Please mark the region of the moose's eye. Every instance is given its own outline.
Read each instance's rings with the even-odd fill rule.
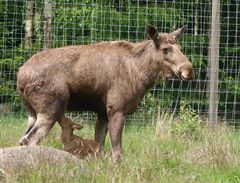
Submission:
[[[170,48],[163,48],[163,53],[166,54],[170,51]]]

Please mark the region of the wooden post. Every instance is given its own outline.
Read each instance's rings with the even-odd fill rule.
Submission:
[[[33,9],[33,5],[32,0],[27,0],[26,3],[26,16],[25,31],[25,48],[29,49],[31,47],[32,41],[32,23]]]
[[[216,126],[218,119],[218,80],[219,60],[219,54],[220,24],[220,0],[212,0],[212,18],[211,22],[212,24],[211,31],[210,50],[210,92],[209,111],[209,116],[208,127],[213,128]]]
[[[199,27],[198,23],[199,25],[198,18],[199,20],[198,11],[198,6],[199,2],[198,1],[200,0],[195,0],[195,9],[194,24],[194,35],[198,35],[198,25]]]
[[[45,50],[49,48],[51,48],[51,20],[52,16],[51,13],[52,9],[52,5],[51,0],[45,0],[44,15],[44,50]]]

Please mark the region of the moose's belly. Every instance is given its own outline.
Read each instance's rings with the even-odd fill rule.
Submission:
[[[88,96],[90,95],[76,94],[72,94],[70,97],[67,108],[67,110],[72,111],[92,111],[97,113],[101,113],[106,112],[106,106],[104,100],[102,96],[94,95]]]

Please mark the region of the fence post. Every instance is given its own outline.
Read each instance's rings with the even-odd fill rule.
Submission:
[[[211,30],[210,49],[210,80],[209,85],[210,83],[210,87],[209,116],[208,127],[213,129],[216,125],[218,120],[218,80],[219,60],[219,49],[220,29],[220,0],[212,0],[212,19],[211,21],[212,25]]]
[[[198,22],[199,18],[198,13],[199,0],[195,0],[195,9],[194,24],[194,34],[195,36],[199,34],[198,33],[199,21]]]
[[[45,4],[44,9],[44,50],[45,50],[51,47],[51,22],[52,14],[51,16],[52,7],[51,0],[45,0],[44,3]]]

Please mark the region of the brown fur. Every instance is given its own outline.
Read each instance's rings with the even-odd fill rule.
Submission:
[[[84,139],[78,136],[73,134],[74,130],[77,129],[82,129],[83,127],[82,125],[75,123],[70,119],[65,117],[65,120],[62,120],[62,122],[60,124],[62,128],[62,131],[61,138],[64,145],[63,150],[68,152],[80,158],[83,158],[89,155],[91,155],[95,157],[99,154],[99,149],[100,151],[99,144],[94,140]]]
[[[26,62],[19,70],[17,77],[17,87],[26,110],[28,114],[28,128],[26,134],[20,139],[20,144],[25,145],[29,144],[32,145],[37,144],[42,138],[46,136],[56,121],[60,122],[64,115],[65,110],[92,111],[97,113],[98,117],[95,129],[95,139],[100,145],[100,150],[102,150],[106,134],[108,129],[112,146],[113,158],[117,161],[120,157],[122,132],[126,116],[134,112],[137,108],[147,90],[151,88],[155,83],[161,79],[167,79],[175,75],[185,80],[194,79],[194,73],[192,65],[186,56],[181,52],[180,47],[176,42],[176,38],[180,36],[184,31],[185,27],[171,33],[158,33],[154,27],[149,26],[147,30],[148,36],[150,40],[134,43],[123,41],[118,41],[102,42],[89,45],[71,46],[46,50],[35,55]]]

